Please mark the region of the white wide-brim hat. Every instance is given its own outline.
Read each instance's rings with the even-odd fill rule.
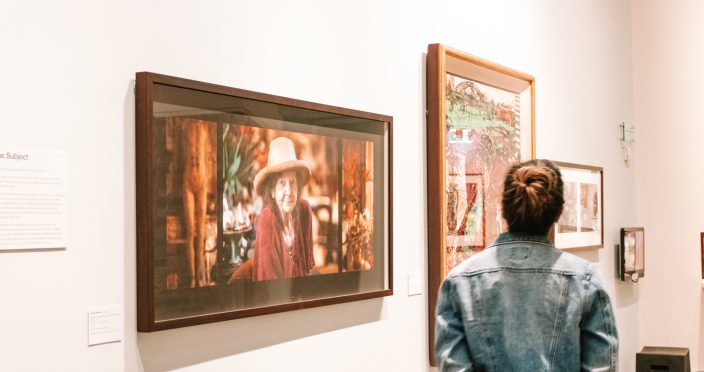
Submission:
[[[268,157],[267,166],[259,171],[256,175],[253,182],[255,193],[263,197],[264,187],[269,176],[278,173],[282,173],[286,171],[295,171],[298,175],[298,181],[301,185],[305,185],[308,181],[311,172],[307,162],[297,159],[293,143],[289,138],[283,137],[277,137],[270,143]]]

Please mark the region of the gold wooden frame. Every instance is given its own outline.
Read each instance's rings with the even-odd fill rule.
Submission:
[[[530,75],[439,44],[432,44],[428,46],[427,65],[427,135],[428,239],[428,304],[430,365],[435,365],[434,346],[435,308],[440,284],[447,274],[446,262],[447,252],[445,233],[447,226],[446,160],[447,129],[446,114],[446,74],[449,72],[454,75],[486,85],[509,91],[529,100],[519,106],[530,111],[529,115],[521,114],[520,127],[529,132],[529,136],[520,131],[520,161],[535,158],[535,91],[534,78]],[[485,246],[493,242],[494,236],[485,236]]]

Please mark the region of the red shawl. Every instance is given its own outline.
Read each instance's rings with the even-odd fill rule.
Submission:
[[[254,264],[254,280],[267,280],[290,277],[305,276],[309,274],[314,265],[312,237],[312,215],[311,208],[308,202],[300,198],[293,212],[294,216],[295,241],[290,248],[284,246],[282,233],[283,228],[276,215],[275,207],[271,201],[265,205],[257,219]]]

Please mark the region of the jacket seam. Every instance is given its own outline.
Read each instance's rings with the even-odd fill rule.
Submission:
[[[563,324],[565,308],[564,309],[567,296],[567,291],[569,287],[569,280],[564,280],[562,284],[558,306],[558,312],[552,339],[550,349],[549,363],[551,370],[554,365],[558,342],[561,332]]]
[[[583,302],[581,316],[582,320],[586,316],[589,310],[592,301],[589,296],[590,290],[590,285],[596,288],[595,293],[598,293],[599,286],[595,283],[591,281],[592,272],[588,272],[583,280],[584,284],[584,288],[587,294]],[[581,320],[580,322],[580,328],[581,326]]]
[[[554,246],[549,243],[537,241],[525,240],[512,240],[514,241],[510,241],[496,242],[490,245],[487,249],[503,245],[514,244],[519,243],[527,245],[532,245],[532,244],[544,246],[552,248],[554,248]]]
[[[608,335],[610,338],[614,338],[614,326],[612,321],[612,316],[609,312],[608,306],[604,304],[603,292],[598,292],[598,298],[599,304],[601,308],[602,314],[604,319],[605,327],[608,331]],[[608,342],[611,362],[610,360],[609,372],[610,371],[616,372],[617,359],[616,356],[617,354],[614,349],[614,345],[612,342]]]
[[[449,282],[450,286],[449,291],[452,299],[455,296],[456,292],[455,284],[453,282]],[[457,304],[453,301],[450,303],[452,312],[454,313],[453,316],[456,316],[459,311]],[[450,339],[447,333],[443,334],[444,345],[449,345],[450,343]],[[443,356],[441,355],[436,355],[436,360],[437,360]]]
[[[550,268],[521,268],[502,266],[489,268],[477,270],[469,272],[461,272],[453,273],[450,277],[470,277],[485,273],[495,272],[502,271],[519,272],[534,273],[544,273],[559,274],[569,276],[576,276],[580,274],[576,271],[562,270],[558,270]]]

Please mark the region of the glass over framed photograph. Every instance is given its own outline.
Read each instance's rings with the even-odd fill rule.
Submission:
[[[565,202],[561,216],[554,226],[551,233],[555,246],[561,249],[584,248],[602,248],[604,232],[603,225],[603,168],[599,167],[561,162],[554,161],[561,171],[564,187],[564,196]]]
[[[428,230],[428,304],[431,365],[435,362],[432,344],[434,339],[434,314],[440,283],[454,267],[492,243],[506,227],[501,214],[501,202],[504,178],[511,163],[534,158],[534,78],[529,75],[439,44],[432,44],[428,46],[427,69]]]
[[[620,228],[620,255],[619,269],[621,280],[625,281],[626,275],[631,276],[632,281],[638,281],[638,279],[644,277],[645,257],[644,246],[644,228],[640,227]]]
[[[138,331],[145,332],[391,295],[392,291],[392,117],[145,72],[137,74],[136,106]]]

